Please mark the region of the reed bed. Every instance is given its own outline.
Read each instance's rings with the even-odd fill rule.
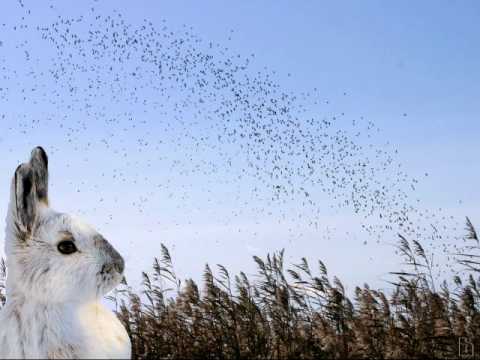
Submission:
[[[399,236],[398,243],[399,255],[407,266],[406,270],[391,273],[391,286],[388,293],[370,288],[367,284],[356,288],[353,296],[349,297],[340,279],[330,276],[324,263],[309,264],[304,257],[298,264],[286,267],[283,250],[262,258],[254,256],[257,269],[256,275],[250,278],[243,272],[233,275],[221,264],[214,269],[207,265],[203,273],[203,280],[200,286],[192,280],[181,281],[175,273],[171,255],[164,245],[159,257],[154,259],[152,271],[143,273],[143,290],[137,294],[126,282],[110,296],[119,318],[124,324],[132,340],[134,359],[160,358],[171,359],[296,359],[351,358],[396,359],[475,357],[476,339],[480,339],[480,284],[478,275],[480,271],[480,245],[477,233],[472,223],[467,219],[467,237],[470,243],[462,252],[455,254],[454,259],[465,271],[438,286],[433,280],[431,257],[418,241]],[[0,264],[0,305],[5,303],[5,265],[3,260]]]

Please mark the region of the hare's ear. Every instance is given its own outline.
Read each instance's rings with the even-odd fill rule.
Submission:
[[[19,166],[15,173],[15,192],[16,214],[17,220],[27,232],[31,233],[38,213],[38,209],[41,204],[48,205],[48,160],[45,151],[39,147],[32,151],[30,162]]]
[[[48,159],[47,155],[45,151],[42,147],[37,147],[32,150],[31,156],[30,163],[33,173],[35,188],[38,201],[47,205],[49,204],[48,197]]]
[[[36,217],[37,209],[37,198],[34,186],[34,176],[32,168],[29,164],[22,164],[17,169],[15,173],[15,192],[16,214],[16,219],[19,224],[22,225],[23,229],[30,233],[33,228],[33,225]]]

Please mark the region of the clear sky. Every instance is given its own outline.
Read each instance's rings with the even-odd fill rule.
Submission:
[[[397,261],[390,244],[395,241],[394,234],[385,234],[379,243],[359,228],[360,216],[347,208],[333,213],[329,207],[332,194],[310,189],[316,201],[318,228],[307,225],[313,210],[297,199],[280,204],[264,200],[266,191],[251,197],[251,188],[264,186],[258,179],[233,177],[241,173],[242,157],[227,169],[221,164],[226,158],[215,153],[218,149],[237,156],[235,144],[221,147],[211,139],[217,134],[201,126],[208,121],[205,114],[216,106],[207,97],[202,108],[190,107],[179,117],[190,118],[195,114],[209,146],[199,147],[188,141],[176,116],[175,99],[184,99],[175,88],[160,93],[154,90],[155,78],[145,79],[147,64],[132,60],[124,65],[130,73],[144,74],[141,80],[119,80],[118,97],[129,98],[132,88],[144,102],[115,103],[107,100],[107,83],[117,84],[106,63],[93,61],[91,52],[78,61],[76,52],[69,59],[70,42],[61,55],[48,39],[41,40],[42,27],[54,28],[50,25],[59,19],[84,17],[72,30],[84,34],[99,27],[95,16],[122,16],[124,23],[140,29],[145,19],[161,32],[165,24],[172,33],[168,39],[181,38],[186,30],[201,39],[198,47],[208,47],[209,42],[221,45],[216,58],[238,55],[251,59],[249,73],[270,73],[278,86],[291,94],[313,93],[321,105],[307,108],[303,117],[331,118],[343,114],[334,128],[352,131],[351,121],[372,121],[379,130],[359,142],[365,145],[369,140],[393,155],[409,176],[420,180],[408,197],[423,209],[453,217],[461,224],[464,215],[480,225],[479,185],[480,85],[480,4],[476,1],[235,1],[138,1],[46,2],[6,0],[1,8],[0,57],[3,73],[0,94],[0,149],[3,155],[0,159],[0,212],[5,214],[9,181],[17,163],[26,159],[32,146],[43,145],[50,154],[53,204],[60,209],[79,214],[101,230],[127,258],[128,275],[135,280],[147,268],[163,243],[170,247],[179,275],[198,279],[205,263],[225,265],[233,270],[254,271],[252,257],[285,248],[289,263],[307,255],[310,260],[322,259],[331,270],[351,286],[367,281],[383,288],[387,272],[395,269]],[[68,91],[64,78],[86,89]],[[52,77],[62,64],[68,65],[59,80]],[[392,169],[374,176],[396,177]],[[102,86],[90,89],[86,86],[98,80]],[[73,80],[64,74],[76,68]],[[304,213],[303,220],[286,215]],[[155,101],[165,106],[162,116]],[[113,75],[127,70],[115,67]],[[85,73],[74,64],[85,65]],[[84,90],[93,96],[87,100]]]

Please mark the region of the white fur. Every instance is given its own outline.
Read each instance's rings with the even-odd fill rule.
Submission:
[[[36,202],[35,230],[30,232],[26,238],[19,233],[19,218],[17,201],[18,191],[13,180],[7,220],[5,250],[7,258],[7,303],[0,313],[0,358],[121,358],[126,359],[131,357],[131,345],[126,330],[114,314],[100,303],[101,298],[115,287],[122,280],[123,259],[104,238],[91,227],[71,216],[54,211],[48,206],[48,202]],[[66,233],[71,234],[79,251],[69,255],[61,254],[56,247]],[[32,159],[26,166],[35,166]],[[32,157],[36,156],[34,151]]]

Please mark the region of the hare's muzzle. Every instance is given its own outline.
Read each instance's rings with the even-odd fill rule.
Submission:
[[[114,271],[121,275],[123,273],[124,269],[124,262],[122,258],[119,259],[114,261],[115,262],[108,263],[103,265],[100,272],[101,274],[110,273]]]
[[[113,266],[118,273],[121,274],[123,273],[125,266],[124,260],[122,256],[118,255],[118,258],[115,259],[113,263]]]
[[[125,266],[124,260],[122,256],[115,249],[111,244],[100,235],[97,235],[96,242],[97,245],[102,251],[106,261],[102,268],[101,273],[110,272],[114,270],[120,274],[122,274],[124,270]]]

